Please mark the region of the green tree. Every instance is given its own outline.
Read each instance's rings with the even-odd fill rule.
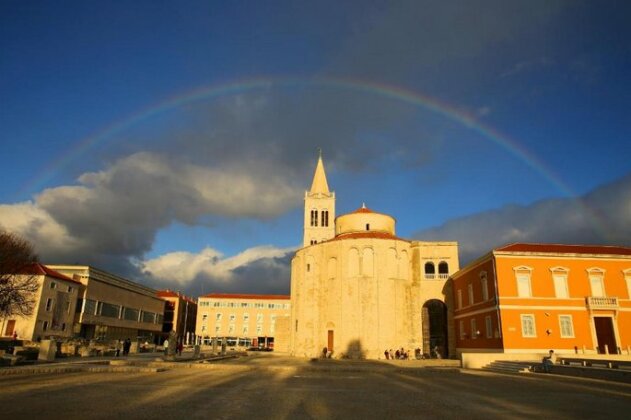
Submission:
[[[0,231],[0,317],[7,317],[15,315],[27,316],[33,313],[35,302],[35,294],[40,286],[36,275],[35,264],[39,261],[33,247],[28,241],[13,233]]]

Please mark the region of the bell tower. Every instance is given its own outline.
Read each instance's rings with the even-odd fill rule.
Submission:
[[[335,236],[335,193],[329,191],[322,156],[321,149],[319,156],[310,191],[305,191],[305,197],[303,239],[303,247],[305,247],[328,240]]]

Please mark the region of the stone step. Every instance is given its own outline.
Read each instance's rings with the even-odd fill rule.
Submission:
[[[503,373],[525,373],[530,371],[530,367],[534,363],[528,362],[502,361],[495,361],[490,363],[482,368],[483,370],[496,372]]]

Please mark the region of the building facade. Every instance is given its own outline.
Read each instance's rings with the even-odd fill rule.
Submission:
[[[577,353],[627,353],[631,344],[631,248],[607,246],[589,246],[516,243],[498,248],[470,264],[453,276],[453,292],[456,305],[455,320],[458,353],[487,352],[520,353],[542,353],[552,349],[556,351]]]
[[[335,194],[329,191],[323,161],[319,157],[311,188],[305,195],[303,246],[294,256],[291,267],[291,318],[289,324],[289,339],[286,351],[299,357],[317,357],[325,351],[334,357],[365,358],[375,359],[382,358],[385,350],[402,348],[412,351],[418,349],[426,354],[434,350],[447,357],[454,349],[449,326],[452,316],[449,276],[459,269],[457,242],[424,242],[407,240],[396,236],[394,217],[367,209],[365,205],[351,213],[335,218]]]
[[[48,267],[80,282],[83,286],[82,293],[79,297],[74,322],[74,335],[86,339],[113,340],[123,340],[127,338],[152,342],[158,342],[162,330],[165,301],[157,296],[157,291],[123,278],[89,266],[61,265],[52,265]]]
[[[157,292],[157,296],[165,300],[165,309],[162,330],[162,341],[169,336],[170,331],[174,331],[179,338],[186,344],[193,343],[195,338],[195,328],[197,313],[197,302],[190,298],[180,293],[169,290],[162,290]]]
[[[16,276],[24,278],[28,277],[34,279],[39,283],[39,287],[34,297],[34,306],[32,316],[12,316],[5,318],[0,318],[0,330],[5,337],[17,336],[20,340],[36,341],[52,338],[70,338],[73,334],[73,326],[75,310],[79,294],[82,293],[83,284],[42,264],[35,263],[23,273]]]
[[[273,348],[277,331],[277,321],[281,318],[288,318],[290,311],[290,297],[286,295],[227,294],[217,293],[212,293],[199,297],[198,302],[196,333],[202,344],[210,345],[214,339],[227,339],[228,345],[236,346]]]

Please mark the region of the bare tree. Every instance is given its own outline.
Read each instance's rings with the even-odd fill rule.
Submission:
[[[35,301],[35,293],[39,287],[35,265],[39,261],[34,252],[33,246],[26,240],[12,233],[0,231],[0,318],[15,315],[27,316],[33,313]]]

